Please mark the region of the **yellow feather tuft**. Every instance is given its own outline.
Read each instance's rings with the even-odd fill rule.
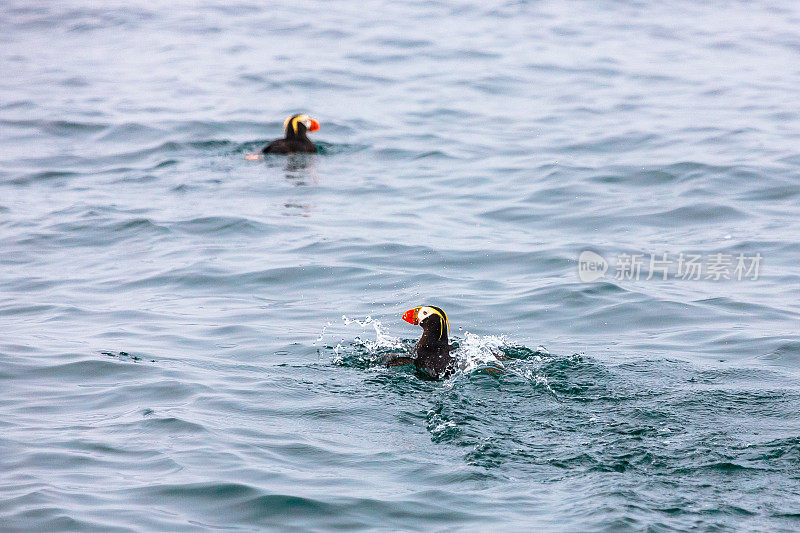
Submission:
[[[449,337],[450,333],[450,328],[449,321],[447,317],[445,312],[441,309],[428,306],[425,307],[430,310],[430,313],[435,314],[439,316],[442,322],[442,328],[440,328],[440,339],[442,338],[443,332],[446,327]]]

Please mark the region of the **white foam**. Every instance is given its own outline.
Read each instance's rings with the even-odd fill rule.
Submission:
[[[324,325],[318,338],[314,341],[315,345],[320,342],[327,336],[331,335],[330,331],[339,325],[349,329],[356,329],[362,332],[370,330],[375,333],[375,341],[357,334],[351,341],[341,338],[332,349],[334,353],[332,361],[335,364],[341,364],[350,346],[356,346],[363,349],[373,355],[378,355],[379,351],[405,349],[403,341],[386,333],[380,321],[368,316],[362,319],[352,318],[342,314],[341,323],[328,322]]]
[[[555,395],[555,391],[551,388],[547,379],[540,371],[541,364],[549,353],[543,345],[537,347],[535,356],[527,359],[528,364],[520,369],[517,365],[510,366],[497,358],[504,355],[504,349],[510,346],[506,335],[477,335],[464,330],[464,339],[458,340],[459,348],[453,353],[456,363],[457,372],[446,382],[445,386],[452,386],[455,377],[460,374],[468,374],[478,370],[489,368],[501,369],[505,372],[521,377],[535,385],[543,387]],[[362,319],[341,315],[341,325],[349,329],[357,328],[362,334],[354,336],[350,342],[343,338],[333,348],[333,364],[342,363],[349,347],[356,346],[376,356],[383,350],[404,350],[409,346],[401,339],[388,334],[380,321],[368,316]],[[320,342],[336,324],[327,321],[315,343]],[[363,332],[375,332],[375,339],[365,338]],[[529,363],[535,364],[532,368]]]
[[[497,357],[497,353],[502,353],[502,347],[507,346],[507,338],[503,335],[496,336],[492,335],[482,336],[465,331],[465,337],[459,344],[458,350],[453,353],[458,369],[465,373],[469,373],[475,370],[489,366],[504,368],[504,366]]]

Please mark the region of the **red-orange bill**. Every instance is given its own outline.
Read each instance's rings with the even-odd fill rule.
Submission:
[[[419,308],[415,308],[407,310],[403,315],[402,319],[407,322],[414,325],[418,325],[418,316]]]

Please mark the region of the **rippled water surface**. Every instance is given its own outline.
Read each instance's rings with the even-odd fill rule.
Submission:
[[[798,265],[800,178],[800,8],[793,2],[293,2],[290,7],[260,2],[6,2],[0,5],[0,439],[0,530],[9,531],[359,530],[760,531],[800,530],[800,269]],[[399,320],[404,310],[425,303],[447,310],[463,369],[446,382],[424,381],[405,367],[384,368],[382,359],[411,349],[421,330]],[[318,154],[249,161],[243,157],[279,135],[286,115],[305,110],[321,122]],[[710,269],[694,280],[649,269],[650,254],[683,255],[731,257],[731,280],[715,280]],[[589,249],[610,263],[604,277],[587,283],[579,277],[578,256]],[[736,257],[762,257],[758,275],[735,279]],[[641,276],[625,275],[623,254],[642,254]]]

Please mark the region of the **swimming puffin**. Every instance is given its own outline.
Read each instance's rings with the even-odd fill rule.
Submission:
[[[450,345],[448,340],[449,328],[449,322],[446,314],[441,308],[433,306],[421,306],[408,310],[403,314],[402,319],[414,325],[420,325],[424,330],[414,349],[415,357],[398,357],[388,361],[387,366],[397,366],[413,364],[419,372],[432,379],[444,379],[450,376],[456,370],[453,358],[450,354],[454,347]]]
[[[319,129],[319,123],[314,119],[305,114],[295,114],[288,117],[284,123],[284,130],[285,138],[272,141],[262,149],[262,154],[313,153],[317,151],[316,146],[307,137],[307,132],[313,132]]]

